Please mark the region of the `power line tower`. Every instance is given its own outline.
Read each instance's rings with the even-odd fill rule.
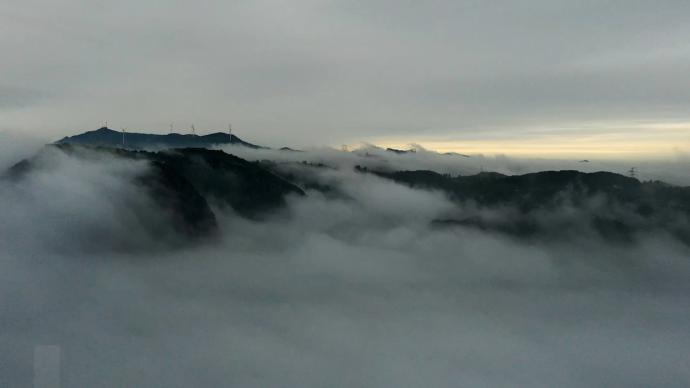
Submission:
[[[126,130],[125,128],[121,128],[122,136],[122,147],[124,148],[126,143],[125,142],[125,136]]]
[[[636,167],[631,167],[629,171],[628,169],[628,173],[631,178],[637,178],[637,174]]]
[[[192,134],[194,134],[195,136],[196,132],[195,127],[192,123],[191,128]]]
[[[232,135],[232,128],[231,124],[228,124],[228,133],[231,137]]]

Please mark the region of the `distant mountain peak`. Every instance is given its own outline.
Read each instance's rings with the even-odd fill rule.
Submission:
[[[204,135],[172,133],[166,134],[151,134],[122,131],[117,131],[105,126],[95,130],[88,131],[78,135],[66,137],[56,142],[59,144],[74,144],[133,149],[159,149],[195,147],[200,148],[208,148],[215,145],[223,145],[228,144],[239,145],[255,149],[260,149],[267,148],[247,142],[232,134],[220,132]]]

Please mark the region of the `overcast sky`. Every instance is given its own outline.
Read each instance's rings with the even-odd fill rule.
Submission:
[[[335,145],[363,140],[395,145],[413,142],[439,149],[518,153],[527,149],[558,152],[563,144],[575,149],[657,153],[690,152],[690,1],[406,1],[378,0],[356,1],[184,1],[4,0],[0,5],[0,130],[12,130],[53,138],[100,127],[106,119],[112,128],[165,133],[172,121],[180,133],[194,123],[199,132],[224,129],[230,121],[241,138],[268,145]]]

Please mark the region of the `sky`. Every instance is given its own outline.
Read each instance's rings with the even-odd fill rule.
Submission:
[[[230,122],[239,137],[267,146],[335,146],[363,141],[404,148],[410,142],[441,151],[579,158],[666,158],[690,153],[690,2],[684,1],[435,1],[156,1],[5,0],[0,6],[0,131],[19,132],[51,140],[100,127],[106,120],[112,128],[166,134],[172,122],[177,132],[188,132],[192,123],[200,134],[224,130]]]

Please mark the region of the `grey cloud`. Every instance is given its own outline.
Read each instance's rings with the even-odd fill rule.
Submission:
[[[0,131],[0,171],[4,171],[18,161],[33,155],[47,142],[46,139],[36,136],[29,135],[16,131]]]
[[[250,132],[255,141],[276,146],[289,142],[313,145],[414,133],[423,129],[442,134],[498,125],[552,124],[598,120],[687,120],[687,74],[690,50],[684,41],[690,12],[684,2],[526,2],[388,2],[199,2],[191,4],[152,1],[140,2],[97,3],[65,0],[57,2],[34,1],[5,3],[0,10],[3,28],[0,49],[10,54],[0,67],[5,78],[32,90],[45,90],[48,97],[35,102],[9,96],[24,106],[6,111],[3,125],[60,136],[79,128],[93,128],[108,119],[124,126],[163,132],[171,120],[186,128],[192,121],[200,128],[222,128],[230,120]],[[496,136],[511,136],[509,127]]]
[[[215,243],[175,251],[136,250],[127,254],[104,247],[96,253],[79,241],[101,227],[116,241],[135,240],[144,246],[158,242],[138,229],[135,221],[108,209],[120,202],[143,204],[142,193],[124,179],[146,166],[109,160],[50,159],[49,172],[36,175],[20,192],[3,182],[0,191],[0,297],[2,301],[0,376],[9,385],[30,385],[31,353],[35,345],[52,344],[62,347],[62,387],[120,386],[281,386],[452,387],[460,385],[523,386],[686,386],[688,365],[688,249],[663,236],[645,236],[632,248],[574,235],[572,240],[552,243],[525,244],[491,233],[468,229],[440,230],[427,227],[432,219],[458,210],[440,193],[410,189],[370,175],[353,173],[348,167],[366,158],[329,149],[305,154],[266,152],[257,154],[263,158],[331,158],[339,169],[317,169],[320,181],[338,183],[346,195],[332,198],[312,191],[307,198],[291,198],[287,210],[259,223],[218,210],[223,237]],[[379,165],[394,168],[413,164],[394,155],[387,159],[369,158]],[[421,166],[442,166],[436,156],[421,152],[413,159]],[[161,222],[156,207],[140,205],[152,222]],[[59,241],[72,249],[55,249]]]

